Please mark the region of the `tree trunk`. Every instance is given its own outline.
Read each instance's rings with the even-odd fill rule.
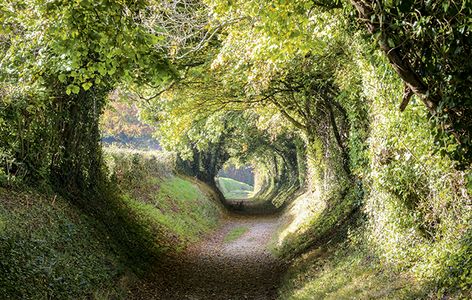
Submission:
[[[401,45],[393,48],[388,45],[388,33],[379,25],[372,21],[376,16],[375,12],[371,5],[361,0],[350,0],[352,4],[356,9],[358,11],[360,20],[364,21],[367,26],[369,33],[373,34],[378,31],[381,35],[380,42],[380,48],[385,54],[395,71],[411,91],[412,92],[419,97],[426,107],[431,115],[435,115],[438,105],[438,99],[428,93],[429,89],[427,85],[424,81],[413,69],[409,61],[401,53]],[[404,109],[406,105],[403,103],[400,108]]]

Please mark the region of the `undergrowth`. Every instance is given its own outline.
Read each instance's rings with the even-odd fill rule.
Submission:
[[[67,201],[53,194],[41,194],[26,188],[27,192],[0,188],[0,293],[3,299],[75,299],[96,298],[106,294],[110,297],[122,297],[128,285],[136,279],[133,273],[126,265],[120,244],[112,239],[103,224],[81,212]]]

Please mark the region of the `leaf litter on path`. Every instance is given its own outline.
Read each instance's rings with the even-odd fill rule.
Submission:
[[[229,300],[249,299],[260,300],[271,300],[277,298],[277,288],[284,270],[284,264],[271,253],[268,248],[269,241],[277,229],[279,222],[276,216],[246,216],[233,215],[226,217],[221,227],[199,243],[192,245],[187,249],[176,259],[161,262],[154,273],[150,274],[144,283],[134,288],[131,292],[131,299],[196,300],[220,299]],[[225,238],[233,231],[238,231],[238,236],[234,239],[225,241]],[[245,228],[245,232],[241,233],[241,228]]]

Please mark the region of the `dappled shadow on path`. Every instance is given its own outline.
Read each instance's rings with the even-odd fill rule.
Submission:
[[[226,208],[235,214],[242,215],[265,216],[269,216],[273,215],[280,214],[287,205],[283,205],[277,208],[271,201],[251,198],[246,199],[225,199],[224,204]]]
[[[162,261],[144,283],[130,291],[131,299],[226,299],[257,299],[264,300],[277,298],[277,288],[285,268],[282,262],[272,255],[268,248],[269,243],[278,226],[279,222],[277,216],[266,216],[262,217],[234,215],[230,215],[224,219],[222,226],[215,232],[199,243],[189,247],[179,257]],[[245,232],[238,238],[232,241],[225,240],[229,233],[239,228],[244,228]]]

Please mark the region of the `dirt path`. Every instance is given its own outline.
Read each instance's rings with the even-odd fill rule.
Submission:
[[[132,299],[167,299],[178,300],[223,299],[227,300],[234,299],[276,299],[277,286],[283,271],[283,265],[270,253],[267,246],[278,225],[277,217],[269,216],[260,217],[231,215],[225,219],[221,228],[199,243],[188,248],[178,261],[164,263],[160,265],[157,272],[148,282],[133,293]],[[246,232],[234,241],[225,241],[225,237],[233,230],[242,227],[247,228]]]

